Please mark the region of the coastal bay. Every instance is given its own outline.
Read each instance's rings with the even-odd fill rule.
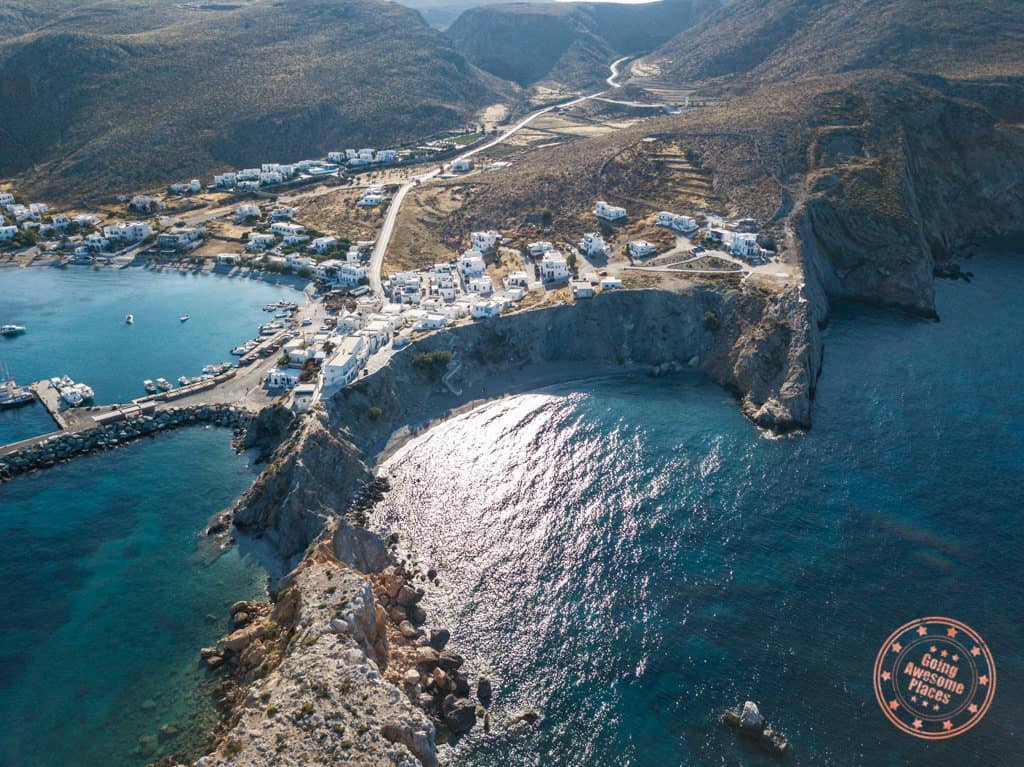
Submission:
[[[964,263],[974,281],[936,283],[938,323],[856,305],[834,306],[815,409],[815,428],[804,436],[764,440],[716,386],[697,374],[655,381],[634,377],[601,378],[504,398],[450,419],[399,449],[382,467],[393,488],[370,519],[386,531],[398,531],[442,582],[423,602],[478,671],[496,679],[495,723],[526,706],[543,711],[540,724],[487,735],[475,730],[450,755],[459,765],[533,765],[538,755],[563,765],[773,763],[714,722],[716,711],[752,697],[794,743],[789,763],[863,765],[950,763],[1000,765],[1015,764],[1013,712],[1021,701],[1018,689],[1000,688],[1000,703],[970,735],[927,746],[896,731],[881,716],[871,690],[871,664],[883,638],[903,621],[937,612],[966,621],[980,631],[997,653],[1001,674],[1024,673],[1024,651],[1011,614],[1022,541],[1017,520],[1022,499],[1020,359],[1008,352],[1023,331],[1020,256],[1004,249]]]
[[[4,294],[0,307],[3,322],[15,322],[29,328],[25,335],[0,339],[0,359],[20,384],[66,374],[93,387],[98,405],[126,401],[145,394],[141,381],[162,376],[173,382],[180,375],[198,375],[205,364],[235,360],[229,352],[235,345],[256,335],[258,325],[269,318],[261,306],[283,300],[302,300],[299,290],[250,279],[233,278],[222,275],[148,271],[140,268],[95,270],[87,267],[51,268],[43,267],[3,271]],[[52,422],[38,403],[24,408],[0,412],[0,444],[52,430]],[[125,324],[127,313],[134,314],[135,324]],[[178,317],[188,313],[192,319],[183,323]]]

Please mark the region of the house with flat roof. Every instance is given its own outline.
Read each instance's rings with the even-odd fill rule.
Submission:
[[[366,338],[358,335],[352,335],[341,338],[335,353],[322,367],[323,384],[325,389],[329,388],[334,389],[346,386],[356,379],[361,369],[367,360],[369,352]]]
[[[610,205],[605,201],[597,201],[593,214],[599,218],[610,221],[614,221],[626,218],[627,212],[625,208]]]
[[[541,263],[541,276],[543,281],[548,282],[564,281],[569,279],[570,273],[566,258],[559,251],[549,251],[544,256]]]

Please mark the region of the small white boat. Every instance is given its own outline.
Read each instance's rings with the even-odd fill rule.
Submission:
[[[145,379],[143,383],[146,392],[152,394],[157,392],[157,388],[153,381],[149,379]]]
[[[186,314],[179,317],[180,322],[185,323],[183,322],[187,322],[190,318],[190,315]]]
[[[14,336],[26,332],[26,327],[14,324],[5,324],[0,327],[0,334],[7,336]]]
[[[163,391],[167,391],[171,389],[172,385],[163,377],[156,379],[156,385],[159,390]]]
[[[130,313],[126,315],[125,319],[125,323],[130,325],[134,323],[134,319],[133,314]]]

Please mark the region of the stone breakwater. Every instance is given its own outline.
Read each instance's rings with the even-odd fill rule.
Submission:
[[[21,474],[55,465],[77,456],[107,450],[142,437],[192,424],[206,424],[242,430],[247,428],[253,417],[249,411],[229,405],[213,404],[168,409],[114,423],[101,425],[83,431],[62,433],[23,448],[0,458],[0,483]]]

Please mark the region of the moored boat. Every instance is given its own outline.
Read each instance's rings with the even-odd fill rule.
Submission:
[[[157,388],[153,381],[149,379],[145,379],[143,383],[146,392],[152,394],[157,392]]]
[[[186,314],[179,317],[180,322],[185,323],[183,322],[187,322],[190,318],[190,315]]]
[[[4,368],[2,372],[4,382],[0,388],[0,409],[11,408],[27,404],[34,400],[35,396],[29,389],[17,385],[14,379]]]
[[[130,325],[134,323],[134,319],[133,314],[130,313],[126,315],[125,319],[125,323]]]
[[[14,324],[5,324],[0,327],[0,334],[7,336],[12,336],[19,335],[27,331],[27,327]]]
[[[159,390],[163,391],[167,391],[171,389],[172,385],[163,377],[156,379],[156,385]]]

